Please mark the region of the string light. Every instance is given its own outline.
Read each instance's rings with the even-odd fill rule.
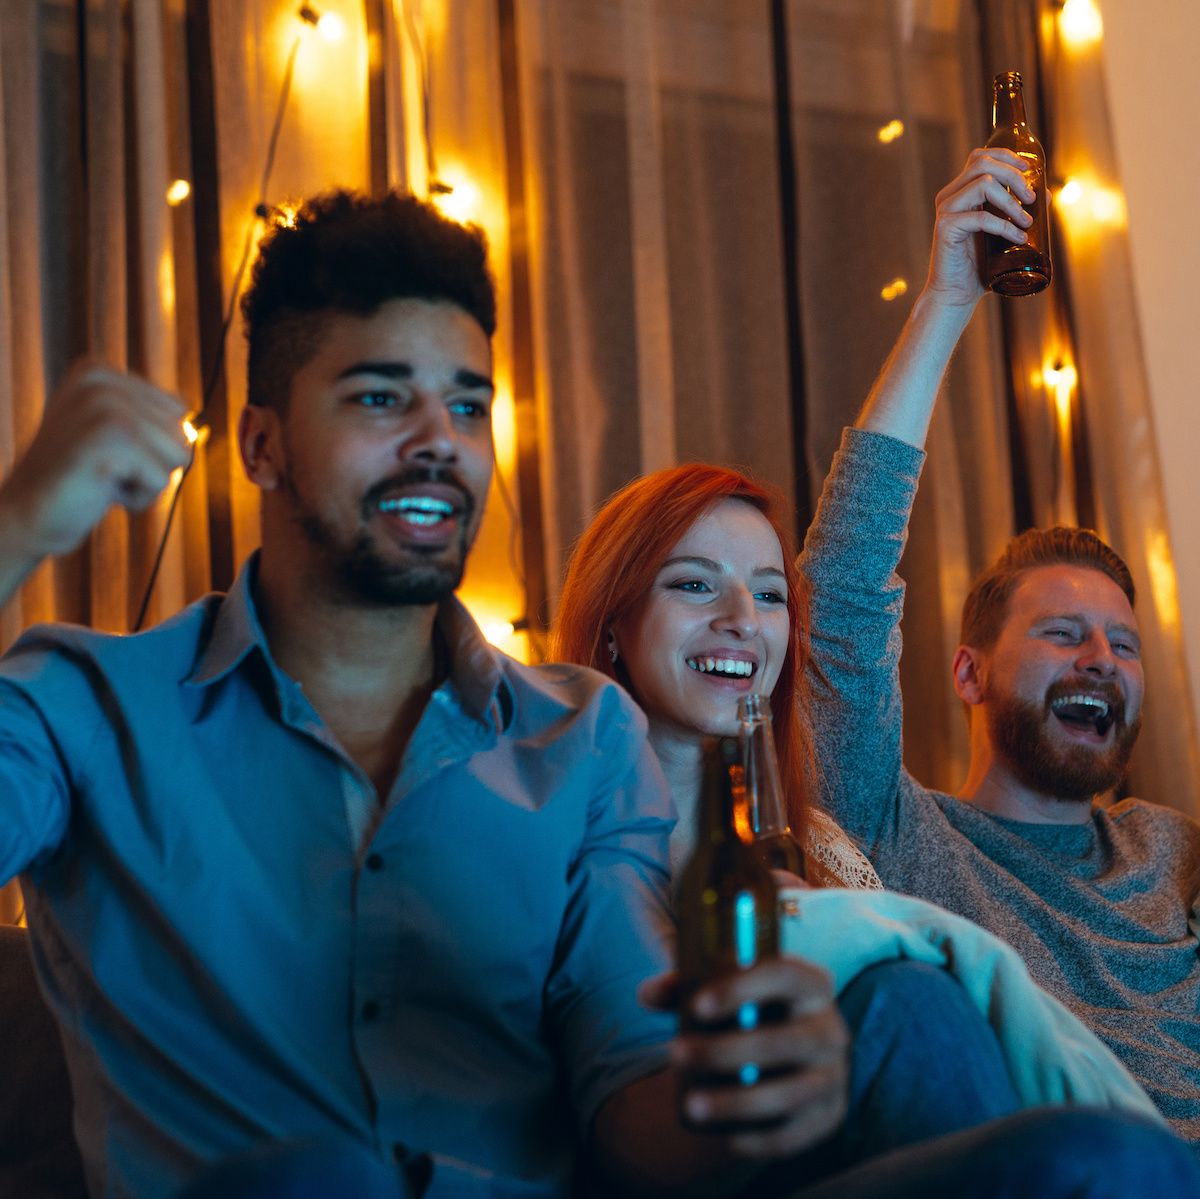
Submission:
[[[1060,29],[1067,44],[1077,48],[1081,48],[1097,42],[1102,38],[1103,30],[1102,18],[1094,0],[1066,0],[1059,15]]]
[[[513,621],[492,621],[483,626],[482,631],[485,637],[490,643],[500,646],[514,635],[516,629]]]
[[[1120,190],[1077,178],[1069,178],[1057,192],[1057,200],[1069,222],[1079,231],[1088,223],[1107,227],[1122,228],[1127,222],[1127,212],[1123,194]]]
[[[889,302],[907,293],[908,287],[907,281],[904,278],[896,277],[882,288],[880,292],[880,296],[884,301]]]
[[[1076,204],[1083,195],[1083,187],[1078,179],[1070,179],[1059,189],[1058,198],[1060,203],[1069,206]]]
[[[266,202],[278,141],[287,107],[296,61],[304,37],[302,30],[293,40],[283,74],[254,212],[256,219],[248,223],[240,260],[233,277],[213,359],[203,385],[201,405],[197,414],[183,428],[193,451],[188,464],[172,477],[172,490],[155,555],[132,627],[134,633],[142,627],[160,570],[184,482],[196,458],[196,449],[208,431],[204,415],[222,373],[228,334],[232,324],[245,273],[263,221],[290,226],[295,224],[296,209],[289,205],[270,206]],[[332,14],[322,14],[307,2],[296,12],[300,21],[320,32],[325,40],[336,41],[344,31],[343,22]],[[189,424],[195,439],[188,431]]]
[[[430,185],[430,200],[446,217],[461,224],[474,220],[478,214],[481,198],[479,188],[469,179],[464,176],[451,181],[444,177],[434,180]]]
[[[1072,363],[1056,360],[1053,364],[1047,365],[1042,372],[1043,381],[1054,397],[1061,426],[1065,427],[1070,419],[1072,394],[1078,382],[1078,372]]]
[[[306,3],[299,8],[298,16],[302,21],[315,29],[327,42],[334,43],[339,41],[345,36],[345,24],[340,16],[332,12],[321,13],[311,5]]]
[[[885,144],[889,144],[904,135],[905,129],[904,123],[898,119],[893,119],[878,130],[876,135],[879,142]]]
[[[165,196],[167,204],[171,207],[177,207],[187,200],[191,193],[191,185],[186,179],[176,179],[168,187]]]

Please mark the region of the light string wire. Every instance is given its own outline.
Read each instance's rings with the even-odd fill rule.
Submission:
[[[288,101],[297,57],[304,37],[302,32],[293,41],[284,72],[253,217],[249,222],[209,373],[203,388],[201,405],[192,422],[197,434],[207,423],[204,418],[224,366],[226,345],[252,252],[258,223],[269,218],[272,212],[266,197]],[[429,73],[426,50],[409,4],[401,1],[403,24],[418,64],[422,105],[422,120],[430,192],[435,194],[450,190],[437,176],[432,130]],[[190,456],[174,486],[154,559],[131,632],[138,632],[143,626],[165,553],[184,483],[195,463],[199,442],[199,437],[192,442]],[[526,575],[518,552],[519,518],[515,502],[499,461],[493,439],[496,487],[509,520],[506,554],[509,566],[523,593],[527,594]],[[529,628],[528,618],[524,616],[514,623],[514,629]]]
[[[212,363],[203,388],[201,406],[191,423],[198,434],[206,424],[205,415],[224,368],[227,342],[260,222],[268,218],[273,210],[267,205],[266,197],[291,88],[295,65],[304,36],[302,31],[293,41],[284,72],[252,219],[248,222],[239,263],[235,272]],[[184,483],[195,463],[199,440],[198,436],[192,443],[188,462],[181,470],[173,490],[153,563],[143,591],[137,615],[131,631],[138,632],[143,626],[161,567]]]

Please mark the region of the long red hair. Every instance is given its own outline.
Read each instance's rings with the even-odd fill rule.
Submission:
[[[805,811],[814,787],[814,764],[809,727],[809,694],[806,668],[810,653],[808,585],[796,568],[794,546],[783,517],[788,508],[780,492],[736,470],[708,464],[687,464],[651,473],[628,484],[608,500],[575,545],[568,566],[551,643],[552,659],[588,665],[628,687],[624,669],[613,663],[607,645],[608,631],[648,595],[659,569],[677,543],[701,516],[723,500],[734,499],[748,503],[766,518],[781,543],[787,589],[787,608],[791,635],[771,701],[774,735],[793,828],[799,836],[805,824]]]

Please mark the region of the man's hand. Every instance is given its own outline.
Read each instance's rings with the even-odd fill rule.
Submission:
[[[985,290],[980,273],[982,233],[995,234],[1017,245],[1026,242],[1025,228],[1033,222],[1019,201],[1031,202],[1034,197],[1020,169],[1021,159],[1007,150],[982,148],[972,151],[962,171],[938,193],[929,274],[925,285],[856,422],[858,427],[895,438],[919,449],[924,447],[938,391],[954,350]],[[988,212],[983,205],[991,205],[997,212]]]
[[[938,193],[935,203],[936,214],[926,292],[948,304],[973,308],[985,292],[981,277],[980,233],[992,233],[1016,244],[1023,244],[1032,218],[1020,202],[1030,203],[1035,197],[1022,171],[1022,160],[1010,151],[997,148],[973,149],[962,171]],[[999,216],[984,209],[985,203],[1005,215]]]
[[[141,379],[89,361],[75,365],[50,398],[37,436],[0,491],[0,524],[5,555],[31,567],[43,558],[68,552],[78,546],[111,507],[118,505],[137,512],[149,506],[168,483],[172,472],[188,463],[191,449],[181,426],[187,411],[179,400]]]
[[[721,1133],[734,1156],[765,1161],[803,1151],[834,1132],[845,1115],[849,1072],[849,1035],[836,1007],[829,975],[822,969],[795,958],[779,958],[709,983],[692,997],[689,1010],[697,1022],[718,1025],[733,1022],[747,1003],[771,1014],[772,1021],[751,1029],[715,1032],[691,1031],[680,1033],[672,1048],[672,1066],[681,1078],[684,1109],[694,1129],[745,1124],[747,1129]],[[676,976],[665,976],[644,986],[642,999],[653,1006],[673,1006],[677,998]],[[691,1085],[696,1076],[736,1076],[750,1062],[763,1078],[752,1085]]]

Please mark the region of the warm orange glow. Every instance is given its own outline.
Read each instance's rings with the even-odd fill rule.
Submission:
[[[203,445],[208,439],[211,429],[202,417],[184,419],[182,427],[185,437],[191,445]]]
[[[884,144],[889,144],[904,135],[905,129],[903,122],[898,119],[894,119],[881,127],[877,132],[877,139]]]
[[[515,473],[517,444],[515,420],[515,404],[510,390],[498,381],[497,391],[492,404],[492,433],[497,465],[507,479]]]
[[[162,314],[169,321],[174,319],[176,304],[175,268],[172,249],[168,248],[164,249],[160,257],[158,267],[158,291]]]
[[[906,280],[900,277],[896,277],[881,289],[880,295],[883,300],[889,302],[906,294],[908,289],[908,285]]]
[[[530,647],[528,635],[523,628],[518,627],[518,620],[511,616],[511,608],[506,612],[498,606],[507,601],[504,597],[490,593],[485,597],[472,594],[466,588],[458,591],[458,598],[467,608],[478,625],[486,640],[497,649],[526,664],[530,661]],[[513,588],[512,604],[523,604],[518,588]]]
[[[1127,224],[1127,210],[1124,196],[1120,189],[1106,186],[1093,179],[1074,177],[1067,180],[1055,195],[1069,232],[1077,236],[1106,229],[1123,229]]]
[[[1072,364],[1059,361],[1044,368],[1041,376],[1047,388],[1053,395],[1061,424],[1069,424],[1073,392],[1078,382],[1077,370]]]
[[[331,12],[322,12],[312,5],[305,3],[300,8],[297,14],[300,20],[312,27],[328,42],[333,43],[340,41],[345,35],[346,30],[345,23],[338,14]]]
[[[1147,564],[1157,612],[1161,623],[1168,630],[1178,629],[1180,621],[1180,614],[1175,569],[1166,531],[1160,530],[1147,539]]]
[[[1084,190],[1079,180],[1072,178],[1067,181],[1058,192],[1058,199],[1061,204],[1070,206],[1076,204],[1082,198]]]
[[[178,207],[191,195],[191,184],[186,180],[181,178],[173,181],[168,188],[165,196],[167,204],[172,207]]]
[[[1066,0],[1059,17],[1060,27],[1064,41],[1071,47],[1080,48],[1099,42],[1103,34],[1103,22],[1099,11],[1094,0]]]
[[[481,194],[477,185],[464,175],[456,174],[444,176],[432,184],[430,190],[430,200],[446,217],[459,223],[481,223]]]

